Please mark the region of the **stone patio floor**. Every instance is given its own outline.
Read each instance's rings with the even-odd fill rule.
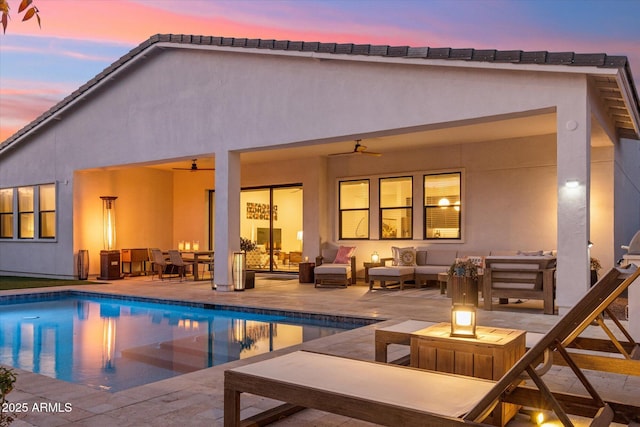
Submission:
[[[127,278],[109,283],[45,289],[45,291],[69,289],[115,294],[298,311],[333,315],[377,318],[383,322],[308,342],[261,356],[210,368],[118,392],[112,393],[62,381],[20,370],[15,390],[8,396],[11,402],[27,402],[31,408],[34,403],[61,402],[63,411],[58,412],[29,412],[20,414],[12,426],[221,426],[223,422],[223,374],[226,369],[300,349],[304,349],[374,361],[374,329],[410,319],[444,322],[449,321],[451,301],[435,287],[399,290],[370,290],[362,282],[348,288],[314,288],[313,284],[300,284],[295,276],[258,276],[255,288],[241,292],[214,292],[209,281],[152,280],[148,277]],[[521,304],[495,307],[494,311],[478,310],[478,324],[483,325],[519,329],[544,333],[558,320],[558,316],[543,315],[541,301],[526,301]],[[640,400],[640,378],[586,370],[588,379],[605,398],[637,405]],[[271,425],[277,426],[367,426],[373,424],[315,410],[305,410]],[[584,388],[567,368],[554,367],[544,378],[553,390],[585,394]],[[245,418],[277,405],[276,401],[256,396],[243,396],[241,417]],[[407,354],[409,348],[402,346],[390,346],[390,360]],[[510,427],[530,424],[527,417],[519,415],[509,423]],[[20,291],[4,291],[3,294],[42,292],[38,288]],[[64,403],[70,403],[72,410],[64,412]],[[588,421],[575,418],[577,425]],[[605,336],[598,331],[593,336]]]

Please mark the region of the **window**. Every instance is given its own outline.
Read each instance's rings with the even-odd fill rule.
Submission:
[[[369,180],[365,180],[343,181],[339,182],[339,239],[369,239]]]
[[[425,227],[424,229],[425,239],[461,239],[461,172],[454,173],[450,173],[427,175],[424,176],[424,213]]]
[[[55,238],[56,222],[56,201],[55,184],[49,184],[39,186],[39,211],[40,215],[39,222],[39,238]]]
[[[0,189],[0,238],[13,238],[13,193],[14,195],[13,189],[9,188],[10,189]]]
[[[18,204],[19,238],[26,239],[34,239],[34,187],[20,187],[18,190]]]
[[[400,177],[396,178],[380,178],[380,239],[413,239],[412,222],[412,192],[413,182],[412,177]]]

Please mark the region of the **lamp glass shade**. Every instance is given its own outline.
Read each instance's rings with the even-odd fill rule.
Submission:
[[[245,252],[233,252],[232,267],[232,274],[233,280],[234,290],[238,291],[242,291],[245,289],[245,285],[246,263]]]
[[[378,253],[374,251],[371,256],[371,262],[374,263],[378,263],[380,260],[379,254]]]
[[[103,203],[103,246],[105,250],[113,250],[116,246],[116,236],[115,213],[115,204],[116,196],[101,196]]]
[[[471,305],[455,304],[452,306],[451,317],[451,336],[457,337],[476,338],[476,313],[475,306]]]

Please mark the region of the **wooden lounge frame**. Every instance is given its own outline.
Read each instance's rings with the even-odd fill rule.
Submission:
[[[593,418],[593,425],[607,425],[613,422],[625,423],[640,422],[640,407],[603,400],[573,360],[563,343],[580,342],[575,339],[605,311],[610,304],[632,283],[640,276],[640,270],[626,273],[623,281],[620,269],[612,269],[515,364],[499,381],[495,382],[392,365],[300,351],[225,371],[224,400],[224,425],[229,427],[242,425],[240,418],[240,397],[243,392],[264,396],[289,403],[288,409],[311,408],[385,425],[429,426],[480,425],[500,401],[553,410],[564,426],[572,426],[568,413]],[[589,396],[551,392],[536,369],[545,352],[553,351],[564,359],[588,392]],[[522,377],[526,372],[537,388],[521,385]],[[340,372],[349,372],[349,375],[335,375]]]
[[[556,258],[539,256],[513,256],[511,257],[487,257],[485,261],[486,265],[483,276],[483,293],[485,310],[492,311],[493,298],[506,299],[512,298],[523,299],[543,299],[544,314],[554,314],[555,279],[554,281]],[[530,288],[514,287],[501,287],[496,285],[512,283],[531,286]],[[521,268],[524,264],[528,266],[538,268]]]
[[[317,270],[315,270],[314,287],[342,287],[346,288],[352,284],[356,284],[356,256],[350,256],[350,275],[345,274],[327,273],[320,274]],[[323,265],[323,257],[319,256],[316,259],[316,267]]]

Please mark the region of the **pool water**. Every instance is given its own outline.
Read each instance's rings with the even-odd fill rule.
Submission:
[[[125,299],[119,299],[76,293],[67,293],[50,297],[4,302],[0,302],[0,363],[66,381],[85,385],[114,392],[279,349],[362,326],[356,322],[342,323],[292,317],[277,311],[277,315]]]

